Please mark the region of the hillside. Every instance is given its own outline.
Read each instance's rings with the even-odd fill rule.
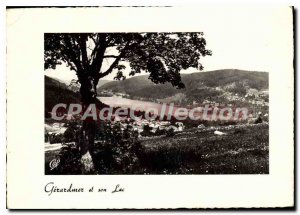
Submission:
[[[73,86],[71,87],[64,83],[59,80],[46,76],[45,77],[45,117],[50,117],[49,112],[51,112],[53,108],[56,104],[62,103],[67,104],[67,106],[72,103],[79,104],[81,103],[80,95],[78,86]],[[104,107],[108,107],[107,105],[98,100],[96,100],[96,106],[99,108]],[[98,83],[105,83],[110,82],[112,81],[104,80],[103,81]]]
[[[141,153],[140,160],[143,169],[154,174],[269,174],[269,126],[266,122],[261,124],[251,125],[224,126],[205,129],[188,129],[178,133],[173,137],[155,137],[142,140],[143,150]],[[223,136],[218,136],[214,134],[215,129],[227,133]]]
[[[197,128],[189,129],[182,131],[171,137],[164,136],[150,137],[140,139],[141,149],[138,154],[139,162],[137,166],[130,172],[124,173],[126,174],[269,174],[269,125],[265,123],[253,125],[243,125],[214,127],[201,129]],[[60,152],[58,144],[45,145],[45,175],[61,174],[57,168],[50,172],[49,162],[58,156]],[[106,174],[124,174],[120,169],[115,169],[111,168]],[[216,129],[226,133],[227,135],[220,136],[213,134]],[[81,174],[76,172],[74,173],[74,169],[66,168],[68,172],[63,174]],[[101,144],[102,148],[96,151],[98,153],[105,148]]]
[[[116,81],[108,80],[104,80],[100,79],[97,86],[101,87],[102,86],[110,82],[112,82],[112,83]]]
[[[173,96],[177,94],[181,94],[185,95],[188,102],[195,101],[202,101],[206,99],[211,100],[218,99],[218,100],[222,99],[226,100],[223,95],[227,93],[236,94],[240,96],[245,96],[251,88],[260,91],[268,88],[268,72],[261,72],[238,70],[233,70],[227,69],[225,70],[219,70],[207,72],[201,72],[189,74],[182,74],[182,79],[186,87],[185,89],[176,89],[170,84],[160,84],[156,85],[149,80],[147,75],[138,76],[122,81],[109,82],[98,88],[98,92],[109,91],[129,94],[131,98],[137,97],[153,99],[165,99]]]
[[[73,103],[80,103],[80,95],[77,94],[69,89],[68,88],[66,84],[62,83],[59,81],[54,79],[47,76],[45,76],[45,113],[51,112],[53,106],[59,103],[64,103],[68,104]]]

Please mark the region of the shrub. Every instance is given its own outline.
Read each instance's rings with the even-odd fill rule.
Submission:
[[[50,135],[49,136],[49,140],[50,144],[59,143],[63,143],[64,141],[64,135],[62,134],[52,134]]]
[[[133,173],[139,163],[138,155],[141,151],[141,145],[138,139],[138,132],[133,130],[132,126],[128,126],[123,130],[120,123],[112,124],[108,122],[102,122],[102,125],[98,123],[96,127],[96,136],[94,145],[91,150],[91,154],[96,172],[91,172],[91,174],[112,174]],[[66,145],[61,150],[58,156],[60,163],[59,167],[52,171],[46,165],[46,173],[55,174],[81,174],[81,162],[80,164],[81,154],[79,149],[70,145]],[[76,129],[75,125],[70,125],[66,131],[65,138],[69,140],[75,140],[77,147],[82,139],[82,134],[81,129]]]
[[[52,170],[50,167],[51,165],[51,160],[50,163],[45,163],[45,173],[54,175],[65,174],[69,175],[76,174],[81,174],[81,165],[80,161],[81,155],[79,150],[71,145],[64,145],[61,149],[57,156],[52,160],[56,160],[57,164]]]
[[[166,135],[167,137],[171,137],[175,135],[175,132],[173,128],[171,128],[167,130]]]

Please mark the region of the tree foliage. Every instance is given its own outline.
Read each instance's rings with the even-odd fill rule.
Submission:
[[[192,67],[202,70],[203,66],[199,61],[202,56],[211,55],[211,51],[206,49],[206,41],[203,36],[203,33],[191,33],[58,33],[45,33],[44,69],[55,69],[57,65],[64,63],[71,69],[75,71],[78,77],[78,81],[81,85],[81,94],[87,96],[94,96],[96,93],[95,89],[100,79],[114,72],[116,80],[125,79],[124,71],[129,62],[130,70],[129,76],[133,76],[143,71],[149,73],[149,79],[155,83],[162,83],[169,82],[175,87],[180,88],[184,88],[180,75],[180,71]],[[103,67],[104,60],[108,60],[110,64],[107,69]]]

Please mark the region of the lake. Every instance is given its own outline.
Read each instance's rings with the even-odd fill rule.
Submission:
[[[153,102],[147,101],[134,100],[132,99],[124,98],[116,96],[112,96],[114,97],[98,97],[99,100],[104,103],[112,107],[130,108],[130,109],[138,111],[138,110],[153,113],[160,116],[167,115],[171,115],[175,116],[175,117],[179,115],[181,116],[188,115],[187,113],[175,113],[176,111],[179,107],[166,104],[165,105]],[[195,115],[199,115],[196,112]]]
[[[125,98],[120,97],[116,96],[112,96],[114,97],[98,97],[99,100],[104,103],[112,107],[116,107],[129,108],[131,109],[145,111],[150,109],[151,108],[156,108],[157,110],[161,109],[162,105],[154,102],[144,101],[136,100]]]

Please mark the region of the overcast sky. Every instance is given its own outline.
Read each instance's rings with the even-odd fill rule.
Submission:
[[[280,30],[284,28],[286,20],[287,10],[283,10],[276,8],[267,9],[266,7],[261,9],[248,7],[232,9],[225,9],[221,7],[215,8],[211,11],[203,9],[198,12],[202,14],[203,19],[197,21],[203,29],[204,35],[207,42],[207,48],[213,51],[212,56],[207,56],[200,61],[204,67],[204,71],[209,71],[219,69],[236,69],[271,72],[274,67],[274,62],[281,59],[275,54],[279,51],[281,47],[287,41],[281,40]],[[44,71],[46,75],[68,82],[76,77],[75,73],[63,65],[58,66],[56,70],[50,70]],[[113,80],[114,74],[111,74],[103,79]],[[194,68],[183,72],[198,72]]]

